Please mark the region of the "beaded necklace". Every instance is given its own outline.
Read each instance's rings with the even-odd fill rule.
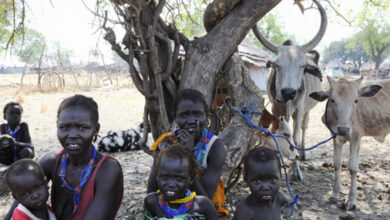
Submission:
[[[12,130],[9,126],[8,124],[7,128],[8,134],[9,134],[15,139],[16,139],[16,135],[20,129],[20,125],[17,125],[15,129],[16,130]],[[17,149],[16,145],[13,146],[14,150],[14,161],[18,160],[18,156]]]
[[[65,187],[72,191],[73,191],[73,200],[74,208],[73,213],[75,213],[80,201],[80,197],[82,188],[87,182],[92,172],[92,170],[96,155],[96,150],[94,146],[92,145],[93,154],[88,164],[82,171],[80,177],[80,184],[74,188],[73,188],[67,183],[66,178],[66,173],[67,163],[69,158],[69,154],[64,154],[62,158],[60,171],[59,174],[58,174],[62,181],[62,185],[63,189]]]
[[[159,205],[164,212],[170,217],[173,217],[179,215],[185,214],[191,207],[193,203],[194,198],[196,195],[196,193],[194,191],[192,194],[190,190],[187,190],[185,197],[185,198],[180,199],[169,202],[165,201],[161,192],[160,194],[158,189],[157,194],[158,192],[158,201]],[[169,203],[182,203],[182,204],[178,209],[174,209],[169,207]]]
[[[202,129],[202,134],[199,140],[195,145],[193,148],[193,151],[196,157],[198,162],[201,164],[203,164],[204,157],[207,146],[210,141],[209,134],[210,132],[205,128]]]

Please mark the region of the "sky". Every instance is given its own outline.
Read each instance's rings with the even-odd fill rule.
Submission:
[[[70,61],[75,62],[81,60],[86,63],[90,61],[95,61],[97,57],[89,56],[90,50],[96,48],[97,43],[100,36],[99,48],[103,53],[106,64],[111,62],[112,54],[109,44],[96,32],[98,27],[92,24],[94,16],[84,5],[81,0],[52,0],[53,5],[47,0],[34,0],[32,1],[27,1],[29,5],[27,10],[28,26],[44,34],[47,40],[52,41],[59,41],[62,47],[73,50],[74,54]],[[293,5],[293,0],[282,0],[282,2],[273,9],[278,11],[281,16],[281,21],[284,26],[285,31],[294,35],[301,45],[311,39],[318,31],[320,20],[319,14],[317,10],[308,10],[303,16],[297,6]],[[335,22],[329,22],[327,30],[325,35],[318,47],[320,51],[331,42],[345,38],[353,34],[353,29],[347,25],[347,23],[336,17]],[[361,0],[343,0],[343,9],[358,7]],[[10,65],[20,65],[16,58],[12,58],[8,56],[5,61],[2,56],[0,59],[0,63],[4,63]],[[94,9],[95,1],[88,0],[84,0],[90,9]],[[332,14],[327,15],[332,17]]]

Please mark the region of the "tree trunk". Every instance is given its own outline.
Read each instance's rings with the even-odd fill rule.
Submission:
[[[264,106],[264,99],[263,99],[260,91],[251,78],[247,69],[238,53],[234,53],[223,68],[228,71],[224,73],[224,77],[228,91],[232,100],[233,106],[238,107],[245,107],[250,102],[254,102],[260,107],[255,111],[262,111]],[[229,124],[219,136],[227,146],[228,152],[223,169],[222,176],[226,184],[230,180],[232,171],[238,166],[250,147],[252,141],[252,137],[255,130],[247,125],[246,121],[240,114],[235,113]],[[260,119],[259,115],[255,115],[250,119],[253,123],[258,124]]]
[[[257,0],[243,0],[242,2],[205,36],[201,38],[198,38],[191,42],[186,54],[186,58],[182,78],[180,84],[180,88],[193,88],[202,92],[205,96],[206,100],[209,105],[211,104],[213,87],[214,87],[216,74],[221,70],[226,61],[237,48],[238,45],[243,39],[249,31],[258,21],[262,17],[281,1],[279,0],[265,0],[261,1]]]
[[[23,71],[21,79],[21,86],[23,86],[23,82],[27,67],[28,64],[31,58],[32,54],[32,51],[27,57],[24,68],[23,67]]]

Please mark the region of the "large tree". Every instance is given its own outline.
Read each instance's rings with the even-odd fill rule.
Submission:
[[[203,20],[207,34],[190,40],[173,25],[166,22],[162,13],[166,5],[174,1],[115,0],[111,0],[117,14],[120,18],[120,23],[126,32],[121,42],[117,41],[115,33],[108,25],[109,18],[105,19],[104,26],[107,33],[105,38],[120,57],[128,62],[133,80],[138,90],[145,96],[144,121],[146,129],[150,128],[155,139],[161,134],[169,129],[172,121],[172,102],[179,88],[195,88],[203,93],[210,107],[212,99],[216,76],[222,71],[233,105],[242,107],[250,101],[256,101],[262,111],[263,105],[263,100],[258,89],[250,79],[239,56],[235,53],[238,45],[257,22],[276,5],[281,1],[279,0],[215,0],[208,5],[204,13]],[[239,164],[251,141],[253,130],[247,126],[244,120],[239,114],[235,114],[226,128],[220,134],[228,148],[228,155],[223,173],[225,180],[229,179],[232,170]],[[185,61],[183,65],[178,56],[180,47],[185,49]],[[259,116],[252,117],[254,123],[258,122]],[[135,65],[136,59],[139,69]]]

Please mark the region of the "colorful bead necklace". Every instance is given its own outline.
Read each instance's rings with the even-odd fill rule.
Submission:
[[[165,201],[161,192],[160,194],[158,189],[157,194],[158,192],[158,202],[161,208],[169,217],[173,217],[179,215],[185,214],[192,206],[194,198],[196,195],[196,193],[194,191],[192,194],[190,190],[187,190],[185,198],[180,199],[169,202]],[[169,207],[169,203],[182,203],[182,204],[178,209],[174,209]]]
[[[203,164],[204,157],[207,146],[210,140],[210,138],[208,138],[209,131],[205,128],[202,129],[202,134],[199,140],[195,145],[193,148],[193,151],[196,157],[198,162],[201,164]]]
[[[16,139],[16,135],[20,129],[20,125],[16,126],[15,130],[12,130],[9,126],[8,124],[7,128],[8,134],[9,134],[14,138]],[[18,156],[17,149],[16,145],[12,146],[14,147],[14,159],[15,161],[18,160]]]
[[[65,187],[72,191],[73,191],[73,198],[74,208],[73,213],[75,213],[80,201],[80,197],[82,188],[87,182],[92,172],[92,170],[96,155],[96,150],[94,146],[92,145],[93,154],[88,164],[82,171],[80,177],[80,183],[78,187],[73,188],[67,183],[66,178],[66,173],[67,163],[69,158],[69,154],[64,154],[62,158],[60,171],[59,174],[60,179],[61,177],[62,183],[62,187]]]

